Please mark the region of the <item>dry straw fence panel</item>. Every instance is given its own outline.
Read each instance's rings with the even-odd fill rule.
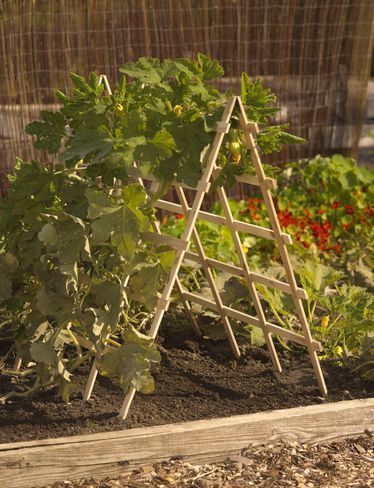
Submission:
[[[277,162],[339,150],[347,154],[355,152],[361,127],[372,48],[373,16],[372,0],[83,0],[0,0],[0,27],[1,31],[0,60],[2,68],[0,74],[0,175],[11,168],[17,154],[26,159],[38,157],[23,130],[26,123],[37,116],[40,109],[55,104],[54,88],[69,90],[68,71],[87,73],[92,70],[107,74],[112,83],[117,78],[117,67],[127,61],[146,55],[163,58],[192,56],[199,51],[219,59],[225,68],[226,76],[223,84],[237,89],[241,70],[262,78],[278,94],[283,108],[278,121],[289,120],[294,132],[308,139],[308,146],[284,150]]]

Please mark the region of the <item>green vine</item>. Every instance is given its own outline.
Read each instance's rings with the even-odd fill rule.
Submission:
[[[35,161],[25,162],[18,160],[11,181],[10,200],[0,202],[0,311],[7,319],[1,326],[14,340],[12,347],[35,378],[30,393],[41,387],[56,384],[63,399],[67,401],[74,387],[72,372],[84,361],[96,355],[101,374],[117,377],[125,391],[131,386],[143,392],[153,391],[150,363],[161,360],[153,342],[141,333],[163,287],[174,257],[173,249],[157,245],[147,238],[156,217],[152,198],[146,189],[130,180],[128,172],[135,162],[142,173],[154,175],[160,184],[160,194],[167,191],[173,179],[193,187],[198,183],[214,134],[216,123],[221,117],[230,92],[220,93],[210,82],[223,76],[223,70],[217,61],[200,54],[196,60],[181,59],[161,61],[144,57],[120,67],[121,77],[111,96],[106,94],[98,76],[92,72],[88,79],[71,73],[72,95],[56,92],[62,108],[56,112],[41,111],[41,121],[34,121],[26,127],[26,133],[35,136],[35,146],[58,156],[58,163],[43,165]],[[279,109],[272,107],[276,97],[258,81],[252,81],[243,73],[242,96],[249,118],[261,125],[258,140],[259,149],[264,152],[279,150],[283,143],[299,143],[301,139],[286,133],[283,126],[269,126],[268,119]],[[220,158],[222,181],[232,182],[233,175],[252,172],[250,155],[242,141],[235,113],[232,128],[226,138]],[[91,345],[83,352],[82,343]],[[115,180],[121,180],[121,187],[115,185]]]

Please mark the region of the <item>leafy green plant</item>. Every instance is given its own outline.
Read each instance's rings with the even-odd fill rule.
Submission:
[[[88,79],[72,73],[72,95],[56,92],[62,108],[56,112],[42,111],[40,120],[26,126],[26,132],[36,137],[35,146],[54,155],[54,162],[44,166],[34,161],[30,163],[19,161],[12,176],[9,201],[0,201],[0,308],[5,319],[1,324],[2,331],[14,339],[13,349],[28,369],[21,372],[35,377],[34,385],[24,395],[46,385],[58,385],[61,396],[67,401],[74,386],[72,373],[88,358],[96,356],[101,374],[117,377],[125,392],[131,385],[143,392],[152,391],[151,364],[159,359],[154,343],[142,335],[171,265],[175,253],[170,248],[153,244],[149,237],[155,217],[154,199],[166,192],[174,178],[193,187],[197,184],[213,139],[216,123],[221,117],[230,92],[222,94],[209,83],[223,75],[223,69],[218,62],[199,53],[196,60],[181,59],[161,61],[144,57],[120,68],[122,75],[111,96],[104,93],[104,86],[97,74],[91,73]],[[267,127],[268,117],[277,111],[271,107],[276,98],[257,81],[252,82],[243,74],[243,98],[248,115],[260,125],[259,145],[261,150],[279,149],[281,144],[301,141],[284,132],[284,128]],[[224,167],[223,178],[230,181],[230,172],[250,172],[250,155],[240,140],[240,162],[234,155],[230,144],[240,137],[235,113],[232,132],[227,135],[221,160]],[[152,195],[143,187],[131,182],[127,172],[136,163],[142,173],[154,175],[160,184],[158,195]],[[3,400],[17,393],[11,391]]]
[[[374,307],[374,300],[372,294],[363,288],[342,283],[343,274],[331,267],[325,266],[316,259],[309,259],[299,264],[297,271],[301,284],[308,294],[308,299],[306,303],[306,312],[313,336],[323,344],[325,358],[338,357],[361,356],[368,358],[373,356],[374,352],[373,333]],[[281,325],[292,328],[299,327],[291,307],[289,298],[276,291],[260,287],[262,295],[267,302],[274,316]]]
[[[279,220],[283,229],[290,234],[294,242],[293,251],[297,256],[316,255],[326,263],[342,270],[350,281],[371,288],[373,284],[373,275],[371,271],[374,265],[373,255],[374,229],[374,210],[372,205],[374,192],[374,179],[373,172],[363,167],[358,167],[353,160],[339,155],[328,158],[317,157],[309,161],[301,161],[289,164],[279,176],[279,187],[275,193],[275,201]],[[266,208],[261,196],[251,196],[245,201],[230,203],[234,217],[247,222],[266,227],[270,226]],[[251,263],[258,266],[267,266],[279,258],[272,242],[247,236],[244,242]],[[212,210],[217,213],[222,213],[219,205],[215,204]],[[220,234],[219,239],[224,240],[224,236]],[[226,259],[232,259],[228,254]]]
[[[302,253],[302,247],[314,249],[324,260],[343,269],[345,273],[355,276],[368,287],[373,278],[369,271],[373,268],[374,216],[373,202],[374,188],[374,172],[364,167],[358,167],[354,160],[338,155],[329,158],[317,157],[311,160],[290,164],[280,177],[280,189],[277,194],[280,221],[284,228],[290,232],[299,244],[296,249]]]
[[[16,169],[9,202],[1,202],[0,227],[3,243],[0,258],[3,284],[1,290],[2,304],[10,319],[4,326],[13,327],[15,334],[14,350],[26,365],[31,363],[32,370],[37,376],[34,387],[58,383],[63,399],[68,399],[73,385],[71,375],[80,364],[94,354],[114,354],[106,349],[108,336],[120,337],[125,334],[127,342],[136,335],[128,335],[127,329],[137,322],[133,312],[133,301],[141,299],[146,308],[152,307],[173,259],[173,251],[163,247],[156,247],[142,238],[142,233],[150,229],[153,211],[149,206],[145,190],[137,184],[128,185],[114,195],[106,193],[91,181],[72,172],[44,167],[35,163],[27,164],[19,162]],[[137,375],[149,384],[146,374],[148,359],[141,363],[134,353],[125,360],[132,363]],[[82,351],[79,340],[83,337],[93,345],[87,352]],[[146,347],[155,358],[154,347],[148,342],[139,349],[139,355]],[[117,353],[118,359],[128,350],[120,348]],[[127,381],[134,381],[135,375],[129,373]],[[139,344],[139,340],[131,343],[133,350]],[[76,349],[75,354],[69,354],[69,346]],[[125,276],[129,276],[128,286],[125,287]],[[139,378],[136,384],[142,389]]]
[[[374,300],[372,294],[360,287],[347,285],[343,281],[344,277],[342,273],[322,264],[318,259],[308,259],[297,264],[297,275],[301,284],[308,294],[308,298],[305,302],[305,310],[313,337],[322,342],[324,350],[322,358],[337,358],[360,357],[367,368],[363,370],[366,376],[373,377],[372,363],[374,356],[373,328],[374,312]],[[297,318],[294,305],[291,296],[276,289],[257,284],[257,287],[266,310],[267,316],[280,325],[297,333],[302,333],[301,326]],[[238,307],[250,305],[247,300],[247,294],[243,293],[244,281],[238,278],[232,278],[225,283],[223,296],[228,298],[228,304]],[[266,271],[267,275],[285,279],[280,268],[271,268]],[[288,350],[293,350],[290,346],[278,338],[279,342]],[[256,334],[254,338],[258,342]]]

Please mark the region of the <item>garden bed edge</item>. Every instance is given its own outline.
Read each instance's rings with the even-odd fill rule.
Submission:
[[[46,485],[56,481],[77,479],[91,477],[98,479],[115,476],[143,465],[148,465],[175,457],[183,457],[186,461],[199,463],[222,459],[236,453],[246,446],[278,441],[282,439],[293,440],[304,443],[330,441],[361,434],[366,430],[374,430],[374,398],[292,408],[220,418],[92,434],[31,441],[0,444],[0,478],[2,482],[2,488],[27,488]]]

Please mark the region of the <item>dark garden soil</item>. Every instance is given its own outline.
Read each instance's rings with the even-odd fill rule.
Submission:
[[[359,378],[350,368],[338,366],[332,362],[323,362],[322,366],[329,391],[328,399],[321,398],[308,357],[303,350],[296,358],[282,354],[281,361],[284,371],[280,374],[273,371],[269,355],[263,348],[246,345],[242,346],[242,358],[238,361],[234,360],[226,341],[197,340],[189,331],[163,326],[159,343],[163,362],[152,369],[156,385],[155,392],[149,395],[137,394],[127,420],[121,421],[117,415],[123,399],[123,392],[108,379],[99,377],[93,392],[92,399],[86,403],[81,400],[81,394],[90,369],[88,364],[74,376],[77,387],[67,405],[58,398],[55,388],[39,392],[32,398],[15,398],[0,406],[0,443],[83,434],[209,418],[223,417],[277,409],[374,396],[374,384]],[[25,389],[24,380],[0,374],[0,394],[16,389]]]

